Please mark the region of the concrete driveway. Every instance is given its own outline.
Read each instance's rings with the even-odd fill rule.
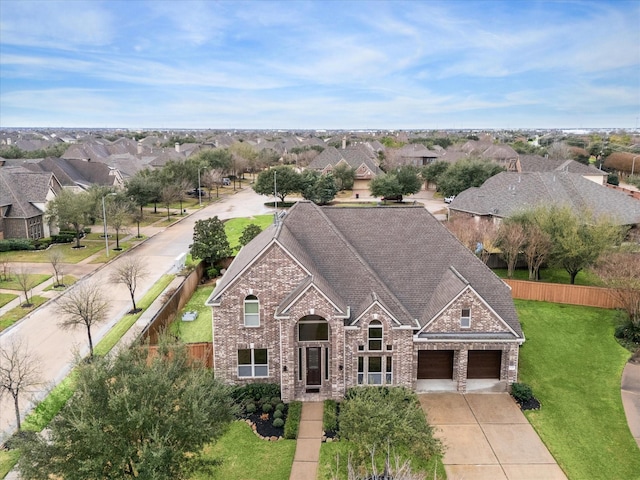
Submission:
[[[436,436],[442,440],[446,448],[443,461],[449,480],[473,479],[478,480],[558,480],[567,478],[509,394],[503,393],[460,394],[456,393],[428,393],[419,395],[420,402],[430,424],[436,428]]]

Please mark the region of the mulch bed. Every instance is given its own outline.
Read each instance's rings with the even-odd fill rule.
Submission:
[[[270,413],[268,420],[263,420],[260,413],[254,413],[247,416],[246,419],[251,425],[255,427],[254,430],[260,437],[272,439],[278,439],[284,436],[284,427],[280,427],[278,428],[273,426],[273,418]]]
[[[522,402],[516,401],[520,407],[522,411],[529,410],[539,410],[541,406],[540,402],[534,397],[531,397],[528,401]]]

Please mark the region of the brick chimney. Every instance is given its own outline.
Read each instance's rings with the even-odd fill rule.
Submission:
[[[342,149],[346,149],[346,140],[347,142],[346,136],[343,136],[342,141]]]

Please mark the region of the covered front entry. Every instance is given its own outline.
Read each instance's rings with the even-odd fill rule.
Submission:
[[[315,315],[308,315],[299,320],[297,327],[298,359],[297,372],[297,391],[301,393],[319,393],[325,390],[328,386],[330,358],[329,331],[328,322],[322,317]]]
[[[500,379],[502,359],[502,350],[468,350],[468,356],[467,379]]]
[[[453,372],[454,350],[419,350],[418,355],[417,380],[442,379],[453,380]]]
[[[322,383],[322,364],[321,360],[322,354],[322,347],[306,347],[306,384],[307,388],[319,388]]]

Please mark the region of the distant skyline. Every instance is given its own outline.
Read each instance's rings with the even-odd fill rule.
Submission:
[[[0,128],[20,127],[310,129],[634,128],[640,128],[640,2],[633,0],[603,1],[264,1],[111,0],[107,1],[0,0]]]

